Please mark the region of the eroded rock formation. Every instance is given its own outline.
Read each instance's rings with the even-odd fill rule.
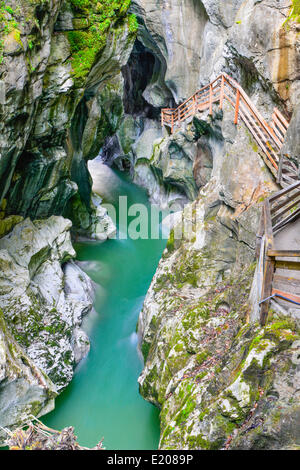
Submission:
[[[214,108],[213,116],[199,115],[172,135],[160,126],[160,107],[175,107],[224,71],[240,82],[266,119],[270,119],[275,104],[292,120],[283,151],[299,161],[299,13],[296,1],[276,0],[176,0],[105,2],[66,0],[7,0],[0,5],[0,101],[1,123],[0,188],[0,426],[21,425],[31,414],[38,415],[53,407],[53,397],[71,381],[74,366],[88,351],[88,339],[80,328],[82,317],[92,308],[92,284],[73,260],[75,256],[70,234],[104,240],[116,230],[101,205],[101,198],[94,197],[87,161],[99,157],[104,162],[130,172],[134,181],[147,189],[152,202],[179,212],[187,202],[182,218],[190,229],[183,240],[177,240],[175,226],[149,291],[139,321],[140,342],[146,363],[140,381],[142,395],[161,409],[161,448],[299,448],[299,366],[293,362],[295,341],[299,338],[299,324],[274,312],[269,325],[263,330],[258,326],[249,298],[254,269],[255,234],[262,200],[277,188],[272,175],[260,157],[257,146],[242,124],[234,127],[231,110]],[[11,407],[13,396],[18,407]]]

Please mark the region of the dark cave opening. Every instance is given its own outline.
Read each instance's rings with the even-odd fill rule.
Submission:
[[[145,118],[154,119],[159,119],[160,114],[160,110],[151,105],[144,99],[143,94],[150,82],[153,76],[156,64],[156,60],[153,54],[148,50],[144,46],[139,40],[136,40],[134,47],[128,62],[122,69],[122,73],[124,80],[124,97],[123,102],[125,115],[126,113],[135,117],[140,116]]]

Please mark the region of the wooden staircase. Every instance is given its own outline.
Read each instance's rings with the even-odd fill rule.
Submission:
[[[250,132],[258,145],[260,153],[278,183],[283,189],[266,200],[263,208],[259,231],[257,238],[257,253],[258,267],[257,272],[260,302],[260,320],[262,325],[266,324],[271,299],[276,299],[282,303],[284,307],[291,304],[300,308],[300,187],[298,163],[281,153],[289,123],[278,109],[274,108],[271,122],[267,123],[240,85],[228,75],[224,73],[212,82],[199,90],[187,100],[176,108],[168,108],[162,109],[161,120],[162,126],[168,126],[172,133],[185,121],[191,120],[197,113],[208,110],[212,116],[214,103],[219,103],[219,108],[223,108],[224,100],[228,101],[233,108],[235,125],[241,120]],[[288,230],[299,220],[299,250],[289,245],[293,242],[289,236]],[[278,246],[281,236],[285,247]]]
[[[288,302],[300,308],[300,226],[295,227],[299,234],[294,240],[290,235],[292,225],[300,222],[300,180],[283,189],[266,200],[265,199],[259,231],[257,235],[257,240],[258,278],[261,285],[261,301],[260,320],[262,325],[266,324],[271,298],[280,299],[283,303],[283,307],[286,308]]]
[[[240,118],[242,120],[259,146],[260,152],[267,165],[275,177],[277,177],[279,169],[281,157],[280,153],[289,124],[280,111],[275,107],[270,124],[264,119],[248,96],[239,84],[227,74],[224,73],[207,86],[202,88],[182,104],[176,108],[162,108],[161,117],[162,126],[166,126],[171,128],[171,133],[185,121],[190,119],[199,112],[209,110],[209,114],[212,115],[214,103],[218,103],[221,110],[225,100],[231,104],[234,112],[234,123],[237,124]],[[284,165],[282,165],[282,176],[287,173]]]
[[[284,155],[282,155],[280,160],[279,165],[277,180],[278,184],[283,187],[287,187],[293,184],[299,180],[299,170],[297,162],[293,162],[288,156]]]

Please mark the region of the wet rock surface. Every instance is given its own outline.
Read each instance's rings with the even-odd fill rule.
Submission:
[[[71,243],[70,234],[71,222],[65,219],[53,216],[49,220],[32,222],[28,219],[16,225],[12,232],[0,240],[1,276],[0,300],[5,320],[13,335],[29,357],[54,383],[58,391],[65,387],[70,381],[73,375],[73,368],[87,353],[89,349],[89,340],[80,327],[84,316],[91,311],[93,302],[93,287],[89,278],[72,260],[76,255]]]
[[[260,156],[258,147],[242,123],[234,127],[231,109],[214,107],[213,117],[200,113],[170,136],[160,123],[160,107],[174,107],[225,71],[241,84],[268,121],[275,105],[292,120],[282,152],[299,161],[299,26],[291,2],[270,0],[201,0],[152,1],[136,0],[115,7],[108,19],[100,2],[87,2],[87,9],[72,0],[8,0],[1,10],[0,79],[1,146],[0,169],[0,315],[0,424],[9,427],[20,424],[31,414],[42,414],[53,406],[53,397],[71,381],[74,366],[88,353],[89,341],[81,327],[82,319],[92,308],[92,283],[76,263],[70,235],[104,241],[115,234],[115,227],[101,204],[106,188],[93,188],[93,165],[87,165],[88,160],[100,157],[104,163],[129,172],[136,183],[146,188],[153,204],[176,211],[176,222],[182,216],[187,229],[184,240],[176,240],[177,223],[173,227],[167,247],[147,296],[139,323],[141,347],[146,363],[139,381],[142,395],[161,409],[161,448],[208,449],[259,449],[299,448],[299,364],[295,361],[300,324],[273,311],[269,325],[262,330],[256,322],[249,296],[254,270],[255,237],[262,200],[278,187]],[[95,43],[93,33],[101,23],[101,32]]]

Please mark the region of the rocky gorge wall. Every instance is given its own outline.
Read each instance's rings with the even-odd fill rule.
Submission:
[[[255,236],[261,200],[277,188],[273,178],[258,154],[258,148],[242,125],[234,127],[230,108],[222,113],[215,107],[213,118],[201,114],[172,136],[160,126],[160,107],[176,105],[224,71],[240,82],[265,117],[269,119],[275,104],[292,120],[285,145],[288,153],[299,158],[299,29],[297,1],[273,0],[202,0],[99,2],[91,0],[5,0],[0,5],[0,110],[1,114],[0,209],[0,425],[9,427],[20,423],[32,414],[40,415],[54,406],[54,398],[71,380],[74,366],[88,351],[88,339],[80,328],[83,318],[92,308],[93,286],[76,263],[70,235],[104,240],[115,232],[99,198],[94,196],[87,161],[98,156],[106,163],[130,172],[134,181],[147,189],[152,202],[179,212],[189,202],[183,218],[192,229],[184,241],[176,241],[173,232],[147,297],[139,323],[142,350],[146,363],[140,381],[142,395],[161,408],[161,448],[220,448],[235,439],[233,447],[277,446],[282,434],[297,437],[297,383],[299,372],[291,363],[293,340],[298,338],[299,325],[275,318],[270,329],[260,330],[257,324],[248,325],[248,295],[253,277]],[[258,423],[267,412],[266,426],[271,432],[277,415],[278,430],[273,440],[268,436],[262,441]],[[248,437],[243,439],[244,428],[255,405],[261,410]],[[17,406],[14,413],[8,413],[14,396]],[[288,437],[283,446],[300,445]],[[281,427],[285,419],[290,425],[288,433]]]
[[[291,308],[288,314],[273,304],[267,327],[261,328],[258,321],[254,282],[256,235],[263,199],[278,188],[259,154],[259,149],[243,125],[233,126],[232,109],[225,107],[223,114],[216,107],[212,118],[200,115],[173,135],[156,141],[149,165],[159,167],[166,180],[175,174],[183,159],[186,171],[178,171],[177,184],[183,184],[187,195],[188,182],[182,176],[191,178],[198,195],[189,197],[193,202],[177,214],[169,241],[147,295],[139,320],[140,347],[145,361],[145,367],[139,379],[141,395],[160,409],[161,432],[160,449],[300,449],[299,411],[299,314]],[[198,64],[192,82],[198,81],[199,86],[209,82],[224,70],[238,80],[268,120],[275,104],[293,114],[283,151],[299,161],[298,109],[299,105],[299,45],[297,33],[299,25],[292,9],[284,2],[203,2],[208,17],[200,38],[199,56],[185,56],[185,66],[189,59]],[[185,23],[193,29],[193,21],[188,22],[183,2],[178,2],[178,16],[185,20],[175,23],[173,5],[161,1],[160,19],[150,2],[135,2],[141,10],[152,34],[157,34],[166,57],[170,56],[170,48],[180,56],[182,52],[182,40],[175,44],[167,41],[173,33],[182,38]],[[168,78],[174,96],[181,91],[171,65]],[[191,8],[188,12],[195,18],[195,13]],[[186,80],[180,84],[189,88]]]
[[[136,35],[135,18],[127,12],[130,2],[81,2],[75,1],[13,0],[0,3],[1,44],[0,49],[1,129],[0,182],[0,262],[1,266],[0,287],[1,336],[0,371],[0,426],[9,428],[51,410],[54,406],[54,397],[66,387],[72,378],[74,367],[89,351],[89,340],[81,328],[83,317],[92,310],[94,286],[75,261],[76,254],[71,241],[71,234],[105,241],[115,233],[115,228],[101,205],[101,198],[92,195],[92,181],[87,168],[87,159],[97,155],[103,143],[100,137],[110,131],[110,121],[101,108],[106,108],[106,101],[114,92],[114,84],[109,84],[128,60]],[[115,105],[123,107],[120,98]]]
[[[145,361],[145,367],[139,379],[141,395],[160,409],[161,432],[160,449],[299,449],[299,365],[298,360],[300,331],[299,314],[287,314],[273,306],[266,328],[261,328],[256,313],[257,301],[254,284],[256,236],[261,212],[261,204],[265,197],[277,188],[273,178],[257,152],[257,148],[243,126],[234,127],[231,110],[226,109],[220,122],[215,115],[212,125],[220,128],[223,139],[213,153],[209,180],[202,188],[195,201],[178,214],[168,243],[145,300],[139,320],[140,347]]]
[[[125,85],[124,102],[130,101],[130,96],[140,97],[140,92],[133,90],[144,68],[143,58],[147,52],[152,71],[138,88],[142,93],[145,105],[136,110],[125,108],[125,115],[114,137],[109,136],[101,153],[108,164],[116,163],[130,169],[136,183],[146,188],[152,201],[163,207],[180,208],[188,201],[194,200],[202,181],[202,176],[195,175],[196,156],[200,146],[210,159],[208,146],[196,143],[198,139],[190,140],[187,134],[169,141],[167,134],[162,134],[157,118],[157,111],[162,107],[172,107],[181,103],[202,86],[206,85],[224,71],[238,81],[266,119],[270,121],[274,106],[278,106],[287,117],[291,117],[299,102],[299,25],[297,21],[297,2],[291,2],[266,0],[257,2],[253,0],[222,2],[212,0],[204,1],[183,0],[168,2],[164,0],[157,2],[133,0],[130,9],[136,16],[139,26],[137,37],[139,46],[135,48],[123,74]],[[128,96],[128,87],[134,92]]]

